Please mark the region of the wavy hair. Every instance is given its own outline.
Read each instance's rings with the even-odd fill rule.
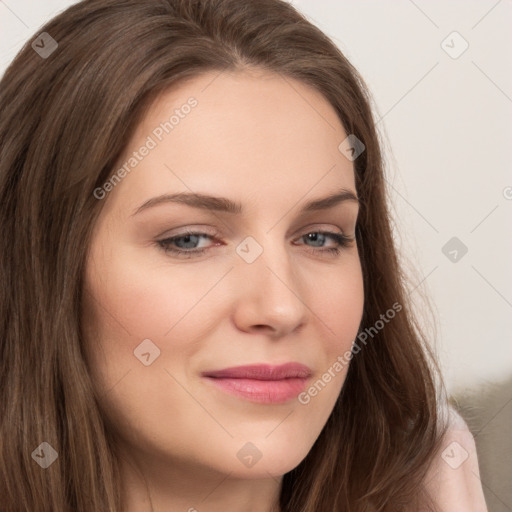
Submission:
[[[158,96],[180,82],[205,72],[259,68],[311,85],[325,97],[336,112],[347,134],[354,134],[367,148],[354,162],[356,189],[361,202],[356,233],[364,279],[364,312],[360,328],[374,325],[395,302],[402,306],[401,311],[352,358],[343,388],[327,423],[304,461],[284,476],[279,504],[282,512],[383,512],[430,506],[428,496],[420,489],[447,425],[439,423],[436,361],[411,307],[393,239],[380,144],[371,109],[371,97],[361,76],[331,40],[284,0],[85,0],[72,6],[41,27],[59,46],[43,59],[28,41],[7,69],[0,83],[0,442],[0,508],[5,512],[121,512],[121,487],[113,445],[116,440],[101,413],[84,355],[81,312],[84,265],[95,221],[105,201],[97,201],[93,191],[107,181],[136,126]],[[45,440],[60,455],[57,463],[42,471],[30,454]]]

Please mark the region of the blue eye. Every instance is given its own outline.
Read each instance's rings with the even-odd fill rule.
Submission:
[[[321,252],[326,252],[335,255],[339,254],[342,248],[349,247],[355,239],[354,239],[343,234],[339,233],[324,231],[318,231],[316,232],[312,232],[302,236],[301,239],[306,239],[313,242],[324,241],[328,238],[330,238],[334,240],[336,244],[334,247],[326,248],[321,249]]]
[[[171,253],[179,256],[183,256],[189,258],[198,255],[203,254],[207,248],[196,248],[201,238],[212,239],[213,237],[205,233],[193,232],[187,232],[176,236],[158,241],[158,245],[167,253]]]
[[[166,253],[169,253],[179,257],[189,258],[201,255],[211,247],[206,247],[198,248],[197,245],[201,239],[216,239],[213,235],[201,232],[192,232],[187,232],[162,240],[157,241],[158,246]],[[342,249],[351,246],[356,239],[340,233],[325,231],[314,231],[301,236],[300,239],[313,242],[322,246],[311,246],[307,249],[314,254],[325,253],[332,255],[336,255],[340,253]],[[336,245],[328,248],[323,247],[323,243],[328,239],[332,239]]]

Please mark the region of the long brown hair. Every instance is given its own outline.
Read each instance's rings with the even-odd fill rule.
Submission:
[[[446,427],[438,422],[435,361],[410,306],[392,237],[379,141],[371,111],[371,98],[360,75],[331,41],[284,0],[88,0],[73,5],[39,30],[55,39],[57,47],[44,35],[38,45],[54,51],[44,57],[28,42],[9,66],[0,84],[0,508],[5,512],[121,512],[121,490],[113,444],[114,439],[101,414],[85,360],[80,316],[84,265],[94,223],[105,201],[98,201],[93,192],[112,176],[115,164],[139,121],[158,95],[183,80],[207,71],[261,68],[307,83],[322,93],[336,111],[346,131],[362,141],[366,149],[354,162],[357,191],[361,204],[356,233],[364,277],[365,306],[360,332],[373,327],[372,335],[351,360],[346,380],[331,416],[309,454],[294,470],[284,475],[280,503],[282,512],[395,511],[426,504],[420,487]],[[45,441],[58,453],[58,461],[43,471],[33,460],[33,451]],[[402,308],[381,330],[374,327],[394,303]]]

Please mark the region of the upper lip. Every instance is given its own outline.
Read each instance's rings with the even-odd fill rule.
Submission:
[[[299,363],[292,362],[280,365],[258,364],[226,368],[225,369],[203,372],[203,376],[217,378],[233,378],[263,380],[267,380],[272,381],[277,380],[281,380],[289,378],[308,378],[311,374],[311,368]]]

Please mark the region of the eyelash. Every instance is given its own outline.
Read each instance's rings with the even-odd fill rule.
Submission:
[[[170,253],[180,257],[190,258],[192,257],[201,255],[210,248],[195,249],[189,250],[178,249],[170,245],[177,240],[191,236],[205,236],[211,239],[215,239],[216,235],[211,235],[206,233],[190,231],[186,231],[178,235],[162,240],[157,241],[158,246],[167,254]],[[338,244],[334,247],[328,248],[315,248],[309,249],[309,252],[316,253],[327,253],[327,255],[337,256],[343,248],[349,247],[355,239],[340,233],[327,231],[310,231],[299,238],[303,238],[311,234],[316,234],[325,235],[333,239]]]

